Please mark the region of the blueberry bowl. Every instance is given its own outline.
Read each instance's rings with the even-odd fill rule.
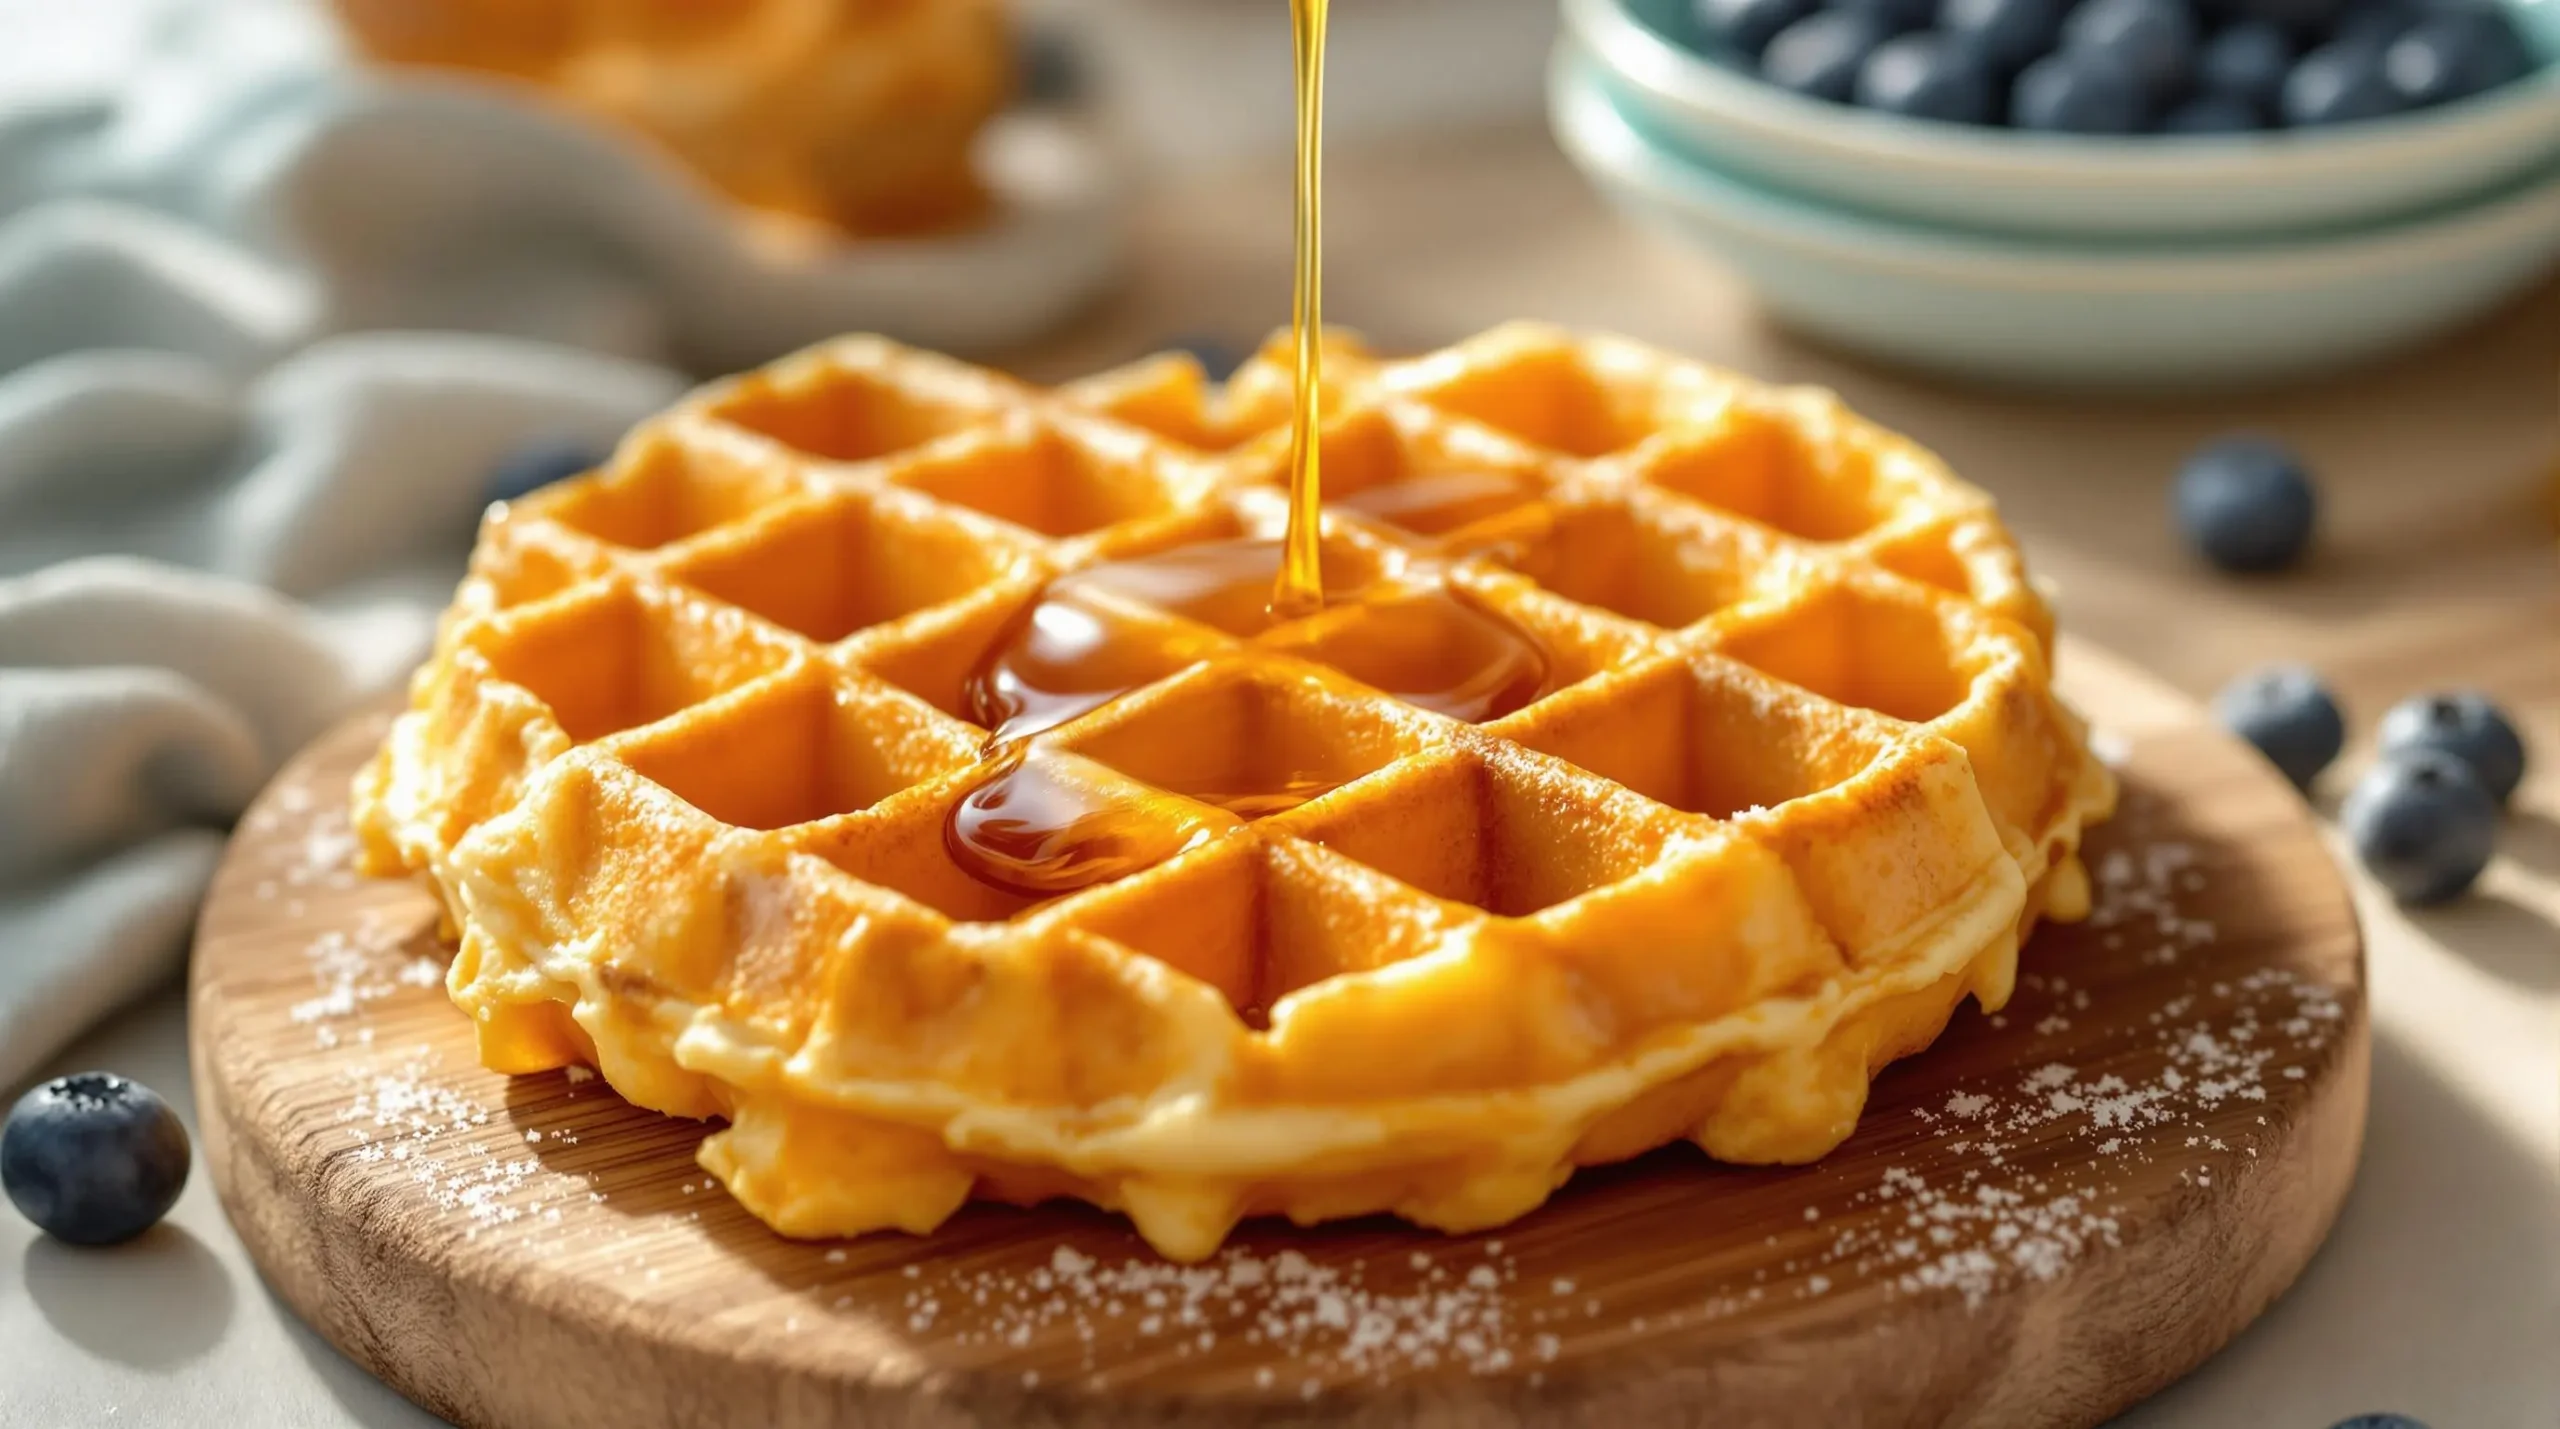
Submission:
[[[2462,203],[2560,163],[2560,0],[1562,0],[1566,47],[1588,58],[1590,78],[1652,146],[1753,185],[1864,215],[1990,234],[2191,241],[2348,230]],[[2455,83],[2479,54],[2462,43],[2486,28],[2499,36],[2498,72]]]
[[[1551,120],[1560,145],[1615,207],[1678,244],[1709,251],[1738,274],[1772,315],[1800,332],[1891,362],[2009,386],[2091,391],[2218,390],[2316,373],[2382,354],[2477,316],[2532,283],[2560,260],[2560,163],[2452,208],[2347,231],[2245,241],[2102,241],[1968,231],[1825,204],[1661,147],[1636,125],[1594,61],[1567,42],[1551,70]]]

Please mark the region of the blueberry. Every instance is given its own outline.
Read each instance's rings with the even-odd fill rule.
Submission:
[[[1836,11],[1865,15],[1884,28],[1890,36],[1928,27],[1937,17],[1938,0],[1833,0],[1827,8]]]
[[[2132,134],[2143,128],[2146,107],[2140,83],[2123,63],[2111,54],[2092,52],[2058,52],[2034,61],[2021,73],[2011,89],[2010,120],[2019,129],[2048,132],[2094,134]]]
[[[155,1093],[122,1077],[100,1072],[57,1078],[30,1091],[17,1102],[0,1132],[0,1184],[21,1213],[58,1240],[81,1245],[107,1245],[131,1239],[160,1221],[179,1197],[189,1172],[189,1138],[170,1107]]]
[[[1085,97],[1089,87],[1084,54],[1074,35],[1055,23],[1026,22],[1019,27],[1015,41],[1016,89],[1018,101],[1029,108],[1070,107]]]
[[[1195,335],[1176,338],[1169,346],[1169,350],[1189,354],[1212,382],[1226,382],[1250,355],[1247,349],[1215,337]]]
[[[2316,493],[2300,461],[2288,448],[2270,438],[2242,435],[2217,439],[2194,452],[2178,471],[2172,496],[2176,520],[2189,542],[2213,565],[2231,572],[2269,572],[2291,565],[2308,546],[2316,522]]]
[[[2315,50],[2294,66],[2281,93],[2281,113],[2288,124],[2305,127],[2373,119],[2399,112],[2406,104],[2383,73],[2383,48],[2351,41],[2336,41]]]
[[[1967,50],[1932,33],[1898,35],[1875,48],[1861,66],[1853,93],[1856,103],[1885,112],[1955,123],[1988,124],[1996,118],[1992,80],[1980,61]]]
[[[2161,133],[2188,135],[2236,134],[2261,131],[2267,127],[2262,113],[2247,101],[2226,95],[2201,94],[2184,101],[2163,115],[2157,127]]]
[[[2206,94],[2241,100],[2263,115],[2275,113],[2288,71],[2296,58],[2294,45],[2282,29],[2262,21],[2242,21],[2221,29],[2207,40],[2197,56],[2196,83]]]
[[[2382,760],[2360,780],[2341,805],[2341,825],[2370,873],[2400,901],[2416,904],[2440,903],[2458,896],[2471,886],[2493,855],[2498,819],[2497,803],[2462,760],[2434,750],[2415,750]]]
[[[2391,1413],[2360,1414],[2335,1425],[2331,1429],[2429,1429],[2426,1425],[2411,1417]]]
[[[1777,33],[1818,9],[1817,0],[1697,0],[1694,9],[1698,28],[1709,38],[1733,52],[1756,59]]]
[[[602,464],[607,455],[589,444],[559,439],[542,439],[524,444],[508,453],[492,468],[485,483],[485,497],[492,502],[518,500],[539,489],[582,474]]]
[[[2112,53],[2130,69],[2153,103],[2164,103],[2181,94],[2189,82],[2195,61],[2196,29],[2192,17],[2180,0],[2089,0],[2070,14],[2063,27],[2062,42],[2067,51]]]
[[[1761,77],[1779,87],[1809,96],[1847,104],[1851,99],[1860,67],[1878,45],[1890,36],[1885,28],[1870,16],[1844,11],[1823,11],[1798,22],[1775,37],[1761,57]]]
[[[2064,0],[1940,0],[1936,23],[1941,32],[1964,43],[1993,70],[2011,74],[2054,47],[2067,6]]]
[[[2327,38],[2332,43],[2379,47],[2389,44],[2415,24],[2420,15],[2413,0],[2352,0],[2330,29]]]
[[[2320,773],[2336,759],[2345,742],[2345,723],[2340,709],[2315,672],[2304,666],[2273,665],[2245,674],[2224,687],[2214,700],[2215,715],[2226,728],[2254,746],[2298,788],[2307,790]]]
[[[2385,758],[2422,750],[2441,752],[2465,763],[2496,802],[2504,804],[2520,785],[2528,762],[2525,747],[2515,727],[2485,695],[2469,690],[2417,696],[2403,701],[2387,712],[2376,731],[2380,752]]]
[[[2402,4],[2409,0],[2234,0],[2231,7],[2239,17],[2269,23],[2305,41],[2316,41],[2332,36],[2342,16],[2351,6],[2381,3]]]
[[[2531,72],[2535,62],[2509,16],[2503,10],[2477,9],[2445,12],[2419,21],[2388,44],[2381,61],[2384,77],[2405,106],[2414,108],[2456,101],[2514,81]]]

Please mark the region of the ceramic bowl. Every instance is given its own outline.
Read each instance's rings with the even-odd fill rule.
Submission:
[[[2547,63],[2532,76],[2469,100],[2372,123],[2239,136],[2065,136],[1912,121],[1799,96],[1674,44],[1662,28],[1687,0],[1561,0],[1565,34],[1594,59],[1597,79],[1652,142],[1737,178],[1875,216],[1983,231],[2094,237],[2198,239],[2353,227],[2457,202],[2560,162],[2560,0],[2506,0]]]
[[[2102,243],[1960,232],[1822,205],[1661,148],[1630,122],[1588,58],[1566,44],[1550,74],[1551,122],[1566,153],[1617,207],[1678,243],[1711,253],[1735,270],[1774,316],[1814,337],[1900,364],[2017,386],[2163,391],[2266,382],[2352,364],[2475,317],[2533,282],[2560,259],[2560,167],[2550,168],[2456,208],[2359,230],[2246,243]]]

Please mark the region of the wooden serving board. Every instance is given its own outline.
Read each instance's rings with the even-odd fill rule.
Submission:
[[[1543,1210],[1495,1234],[1449,1239],[1379,1219],[1314,1230],[1249,1225],[1223,1258],[1187,1271],[1157,1261],[1120,1221],[1083,1208],[969,1208],[936,1236],[795,1245],[754,1223],[692,1163],[702,1126],[631,1109],[596,1078],[497,1078],[474,1065],[470,1029],[442,995],[434,907],[420,886],[348,875],[343,789],[383,728],[379,715],[350,723],[296,761],[245,821],[205,908],[192,973],[192,1047],[206,1157],[230,1215],[270,1282],[335,1344],[421,1404],[470,1427],[1348,1423],[2091,1426],[2169,1382],[2225,1343],[2291,1283],[2322,1240],[2349,1185],[2364,1125],[2369,1045],[2360,942],[2347,891],[2302,803],[2264,765],[2146,678],[2083,648],[2065,651],[2065,683],[2122,767],[2127,806],[2090,841],[2100,911],[2088,924],[2039,931],[2004,1014],[1965,1009],[1936,1046],[1883,1076],[1856,1137],[1811,1169],[1719,1168],[1684,1147],[1577,1177]]]

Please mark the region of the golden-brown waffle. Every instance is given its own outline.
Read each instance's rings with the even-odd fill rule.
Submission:
[[[952,228],[977,216],[986,200],[970,154],[980,130],[1010,96],[1014,53],[1002,0],[388,0],[332,0],[346,30],[365,54],[380,61],[494,74],[531,83],[570,107],[657,140],[718,189],[755,208],[817,220],[857,233],[892,234]]]
[[[1411,362],[1333,340],[1323,471],[1329,501],[1462,472],[1471,482],[1397,527],[1328,508],[1328,570],[1369,575],[1426,564],[1549,652],[1546,693],[1488,725],[1467,725],[1389,698],[1328,665],[1333,611],[1259,635],[1131,606],[1152,684],[1041,734],[1030,755],[1050,778],[1166,826],[1179,855],[1120,880],[1038,903],[967,876],[941,837],[946,815],[985,776],[964,683],[1050,577],[1101,561],[1280,528],[1288,369],[1275,348],[1219,389],[1174,357],[1048,391],[875,339],[846,339],[709,389],[634,433],[606,469],[493,512],[431,664],[356,797],[369,865],[429,871],[462,937],[449,982],[492,1069],[522,1073],[587,1061],[639,1105],[727,1122],[701,1158],[757,1216],[795,1237],[931,1229],[972,1195],[1021,1202],[1066,1194],[1120,1209],[1168,1256],[1205,1256],[1247,1214],[1311,1220],[1386,1210],[1449,1231],[1497,1224],[1539,1205],[1572,1171],[1686,1137],[1733,1162],[1810,1161],[1851,1131],[1875,1069],[1932,1041],[1965,994],[1997,1008],[2034,921],[2087,909],[2076,845],[2115,790],[2049,686],[2051,620],[1986,498],[1822,393],[1770,389],[1624,341],[1517,324]],[[1200,769],[1258,763],[1359,775],[1294,810],[1251,822],[1161,791]]]

